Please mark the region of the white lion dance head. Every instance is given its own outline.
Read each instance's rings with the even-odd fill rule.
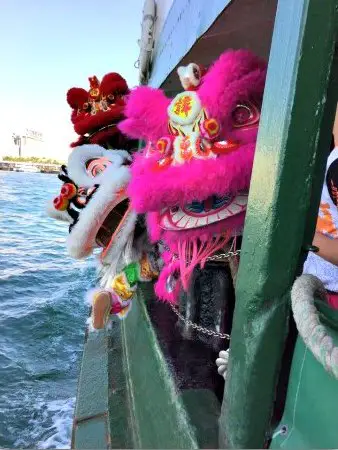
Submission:
[[[47,211],[49,216],[69,223],[69,234],[67,240],[67,246],[70,256],[77,259],[81,259],[90,256],[95,248],[102,248],[101,259],[103,264],[117,264],[123,254],[128,260],[135,251],[135,240],[142,235],[143,228],[137,219],[136,213],[131,210],[126,190],[130,177],[129,166],[132,158],[126,150],[107,150],[95,144],[88,144],[73,149],[69,157],[67,166],[62,166],[59,176],[60,180],[64,182],[59,195],[49,202]]]

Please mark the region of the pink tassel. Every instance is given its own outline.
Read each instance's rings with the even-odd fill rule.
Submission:
[[[184,290],[187,291],[192,274],[195,267],[199,264],[203,270],[208,257],[220,249],[223,248],[230,239],[232,234],[231,230],[227,230],[224,234],[218,236],[213,240],[202,242],[197,237],[190,239],[188,238],[182,241],[178,241],[178,254],[179,258],[181,279]]]

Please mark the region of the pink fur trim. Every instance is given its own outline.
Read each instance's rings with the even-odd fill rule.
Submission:
[[[132,168],[132,179],[127,189],[132,201],[132,207],[139,213],[161,210],[163,207],[176,205],[183,206],[195,200],[200,201],[204,200],[211,195],[223,195],[248,190],[250,181],[254,156],[255,144],[249,144],[240,147],[240,149],[229,154],[221,156],[216,159],[202,160],[195,159],[186,164],[157,171],[151,169],[154,163],[155,158],[143,158],[141,154],[136,156]]]
[[[161,254],[161,257],[165,265],[169,264],[172,260],[172,253],[168,251],[166,251]]]
[[[118,124],[118,127],[127,137],[150,140],[157,140],[163,135],[167,134],[167,109],[171,100],[167,98],[161,90],[152,88],[145,86],[140,86],[131,91],[126,103],[125,112],[126,120],[122,121]]]
[[[159,226],[159,214],[158,212],[154,212],[146,215],[146,220],[148,232],[150,239],[151,243],[155,243],[159,241],[161,237],[162,230]]]

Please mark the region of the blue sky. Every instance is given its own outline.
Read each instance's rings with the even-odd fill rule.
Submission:
[[[70,109],[66,101],[66,92],[72,86],[87,87],[87,77],[95,74],[100,78],[107,72],[116,71],[126,78],[131,87],[138,83],[138,72],[133,66],[138,57],[139,49],[137,42],[141,35],[141,27],[143,0],[1,0],[0,31],[0,53],[1,61],[0,82],[2,93],[2,101],[1,122],[7,125],[6,130],[23,127],[31,127],[43,132],[48,145],[49,153],[55,156],[67,154],[69,141],[73,136],[70,121]]]

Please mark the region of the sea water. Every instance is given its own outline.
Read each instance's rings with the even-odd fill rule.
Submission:
[[[67,256],[65,242],[68,231],[67,224],[48,218],[45,213],[45,203],[59,193],[61,184],[55,175],[35,173],[0,172],[0,447],[21,448],[69,448],[78,374],[82,351],[88,307],[84,301],[84,292],[94,285],[96,276],[96,263],[94,258],[83,261],[75,261]]]

